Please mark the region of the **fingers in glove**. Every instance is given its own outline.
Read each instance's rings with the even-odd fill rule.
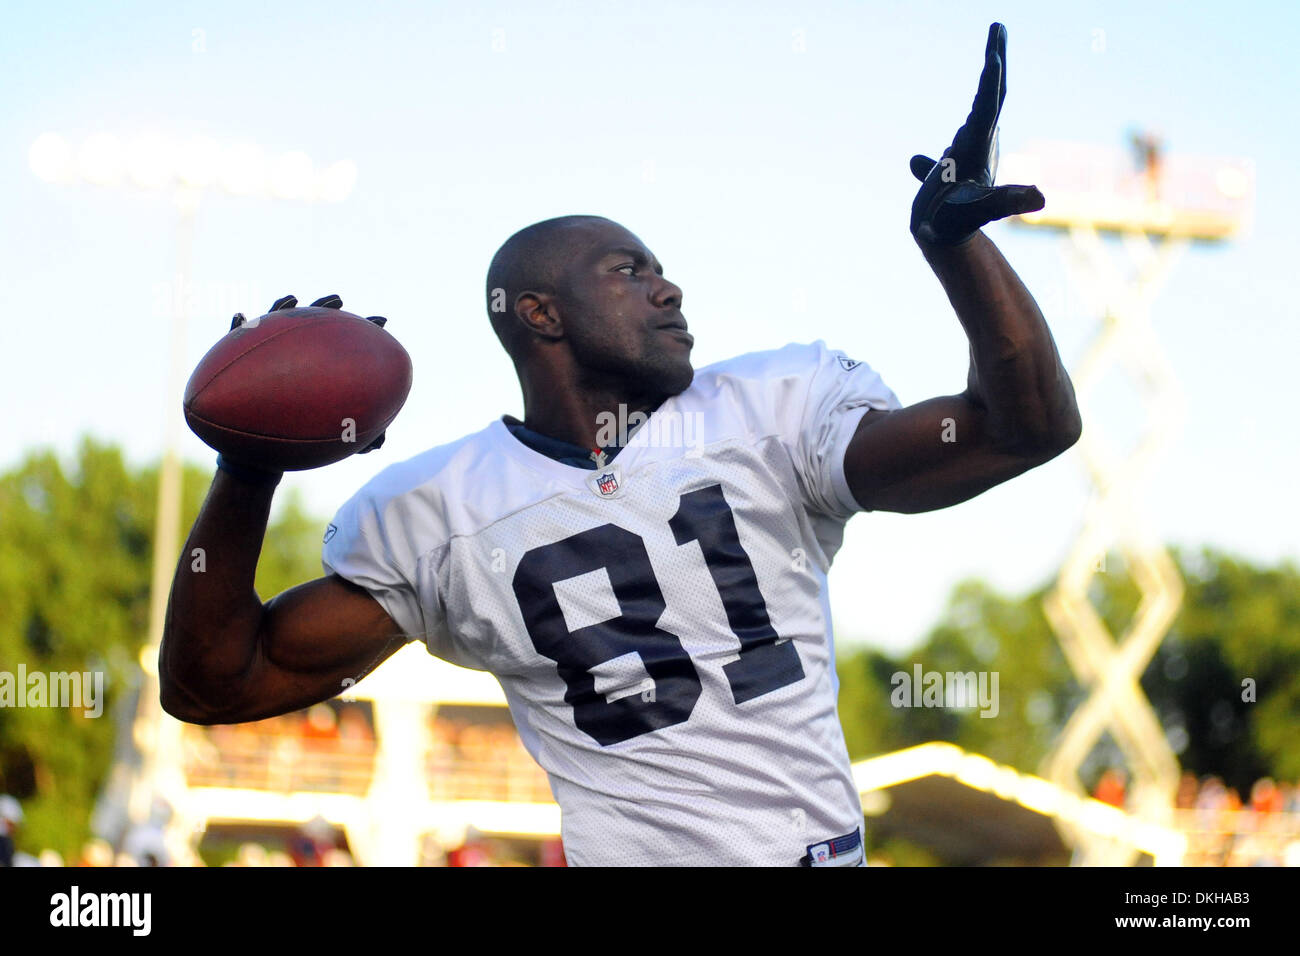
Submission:
[[[311,303],[312,307],[319,307],[335,309],[342,309],[342,298],[336,294],[331,294],[326,296],[322,297]]]
[[[1034,186],[1006,186],[992,189],[962,183],[939,208],[934,218],[933,230],[939,241],[959,241],[991,222],[1015,215],[1043,208],[1044,200],[1040,191]]]
[[[959,164],[958,178],[980,179],[973,168],[987,163],[1000,112],[1006,95],[1005,74],[1005,28],[999,23],[994,23],[990,28],[986,51],[986,59],[975,98],[966,121],[954,138],[950,152]]]
[[[1014,215],[1018,215],[1043,209],[1045,205],[1045,198],[1039,189],[1032,185],[1008,185],[997,188],[997,192],[1002,195],[998,208],[1004,210],[999,218]]]
[[[386,324],[387,318],[382,316],[370,316],[366,317],[368,321],[373,323],[382,329]]]
[[[995,125],[1005,99],[1005,57],[1006,29],[1001,23],[994,23],[990,27],[986,48],[986,57],[971,115],[982,126],[990,129]]]
[[[287,295],[276,300],[271,308],[270,312],[285,310],[295,308],[299,302],[294,295]]]
[[[911,172],[915,177],[923,183],[932,169],[937,164],[935,160],[921,154],[917,154],[912,157],[909,164]]]

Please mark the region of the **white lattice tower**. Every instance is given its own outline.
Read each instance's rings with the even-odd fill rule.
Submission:
[[[1045,599],[1045,609],[1070,665],[1090,696],[1073,715],[1042,767],[1045,776],[1062,786],[1082,791],[1078,770],[1107,729],[1129,763],[1133,811],[1154,823],[1168,823],[1180,769],[1158,720],[1138,684],[1141,675],[1176,616],[1183,596],[1182,581],[1167,551],[1151,531],[1141,503],[1144,482],[1163,449],[1182,428],[1182,397],[1150,323],[1150,305],[1188,241],[1169,237],[1156,244],[1144,233],[1125,234],[1124,245],[1137,270],[1129,279],[1113,263],[1095,229],[1077,225],[1070,230],[1076,269],[1087,279],[1077,284],[1102,316],[1102,326],[1073,378],[1086,421],[1080,448],[1096,493],[1055,587]],[[1107,440],[1101,421],[1086,414],[1087,396],[1108,371],[1117,366],[1137,383],[1146,420],[1139,442],[1129,454],[1120,455]],[[1095,573],[1105,573],[1105,555],[1112,549],[1119,552],[1142,597],[1132,618],[1116,641],[1088,599],[1088,587]],[[1083,864],[1129,864],[1135,853],[1129,845],[1080,831],[1071,833]]]
[[[1247,230],[1253,216],[1255,173],[1253,160],[1244,158],[1166,155],[1158,136],[1140,130],[1131,137],[1132,155],[1097,144],[1049,142],[1003,158],[1001,180],[1039,184],[1048,200],[1044,209],[1015,218],[1020,224],[1068,231],[1074,287],[1082,293],[1102,325],[1073,377],[1085,420],[1080,447],[1095,493],[1057,583],[1043,604],[1069,664],[1088,693],[1043,763],[1042,774],[1068,790],[1083,790],[1077,773],[1104,733],[1109,731],[1133,772],[1131,812],[1158,826],[1170,821],[1179,768],[1158,720],[1140,688],[1139,679],[1177,615],[1183,595],[1181,576],[1147,520],[1144,484],[1164,448],[1179,431],[1183,415],[1181,394],[1150,322],[1150,304],[1190,242],[1222,242]],[[1124,373],[1138,386],[1144,428],[1134,449],[1121,454],[1107,441],[1101,417],[1090,413],[1086,397],[1112,368]],[[1088,600],[1088,586],[1112,549],[1119,554],[1142,596],[1138,608],[1116,639]],[[1133,863],[1134,841],[1106,837],[1102,829],[1062,828],[1076,847],[1076,863]],[[1135,270],[1130,274],[1118,269],[1100,236],[1117,235]]]

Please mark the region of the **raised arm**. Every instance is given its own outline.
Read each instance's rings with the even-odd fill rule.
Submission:
[[[865,509],[912,513],[939,509],[964,501],[1059,455],[1077,441],[1082,427],[1072,387],[1046,323],[1031,296],[993,243],[981,234],[956,248],[921,246],[945,289],[970,342],[971,360],[967,388],[959,394],[933,398],[897,411],[868,411],[845,453],[845,474],[854,497]]]
[[[897,411],[868,411],[845,453],[845,472],[851,491],[864,509],[904,512],[930,511],[959,503],[1056,456],[1078,441],[1081,423],[1073,389],[1044,318],[1027,289],[992,242],[978,230],[990,221],[1043,207],[1043,196],[1032,186],[995,186],[997,120],[1005,94],[1005,28],[994,23],[989,32],[984,70],[970,115],[938,163],[923,156],[912,157],[912,172],[923,181],[912,212],[912,234],[944,288],[969,341],[971,359],[966,390],[959,394],[937,397]]]
[[[288,590],[264,604],[254,590],[254,578],[275,487],[273,481],[245,480],[219,470],[186,544],[173,582],[159,658],[161,705],[170,715],[193,724],[238,723],[287,713],[336,696],[347,687],[345,678],[357,682],[405,643],[400,629],[368,592],[332,574]],[[195,548],[203,548],[203,570],[197,570],[190,556]]]

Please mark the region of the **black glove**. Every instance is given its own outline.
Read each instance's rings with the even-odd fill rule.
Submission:
[[[330,294],[311,303],[311,307],[342,309],[342,298],[336,294]],[[269,311],[273,312],[293,309],[297,307],[298,301],[294,295],[287,295],[276,300]],[[364,454],[382,447],[386,436],[385,430],[364,448],[357,453]],[[242,313],[238,313],[232,318],[231,327],[232,331],[248,321]],[[382,328],[386,325],[387,319],[381,316],[368,316],[367,320]]]
[[[914,155],[909,163],[912,173],[923,182],[912,206],[911,231],[919,240],[938,245],[958,245],[970,239],[978,229],[992,221],[1043,208],[1045,199],[1035,186],[993,186],[997,162],[997,122],[1005,96],[1006,28],[995,22],[989,29],[983,70],[970,114],[939,162],[922,155]]]

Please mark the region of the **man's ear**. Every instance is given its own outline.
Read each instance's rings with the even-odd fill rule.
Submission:
[[[563,334],[563,327],[553,295],[546,292],[527,291],[519,293],[515,301],[515,316],[531,332],[547,339],[560,339]]]

